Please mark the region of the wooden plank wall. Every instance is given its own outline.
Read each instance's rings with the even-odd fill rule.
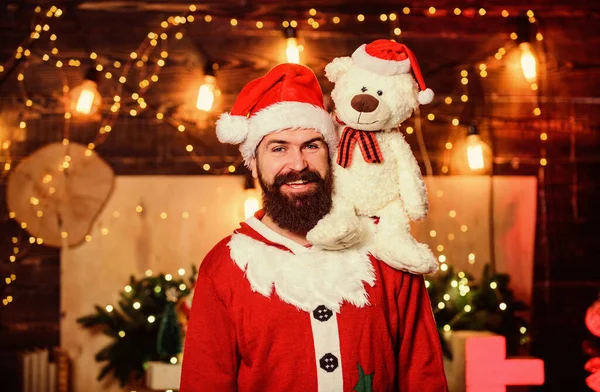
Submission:
[[[424,121],[423,133],[435,174],[442,174],[442,167],[449,162],[445,142],[460,140],[465,130],[448,125],[450,118],[459,118],[462,125],[478,119],[484,140],[494,145],[497,175],[533,175],[541,177],[535,268],[532,353],[545,359],[547,384],[538,391],[585,391],[581,343],[587,335],[583,321],[586,308],[596,299],[600,288],[600,268],[596,260],[600,252],[599,231],[600,163],[600,97],[600,57],[595,49],[600,41],[597,10],[539,0],[532,5],[544,8],[547,17],[539,17],[544,34],[547,70],[544,74],[539,98],[534,95],[512,67],[513,61],[494,61],[493,56],[501,45],[509,49],[515,45],[507,36],[514,28],[513,21],[500,18],[400,17],[401,39],[416,52],[427,82],[439,96],[433,104],[422,108],[422,114],[435,113],[437,121]],[[326,94],[333,86],[323,77],[323,68],[333,57],[348,55],[363,42],[390,36],[390,26],[377,21],[381,12],[402,11],[396,2],[376,1],[369,12],[358,2],[322,1],[320,9],[341,15],[342,23],[337,27],[322,17],[322,27],[316,30],[306,25],[307,9],[318,2],[300,1],[292,6],[263,2],[214,2],[197,6],[216,15],[212,23],[200,22],[185,26],[183,39],[169,45],[168,64],[147,96],[148,103],[164,104],[175,110],[194,99],[206,53],[219,64],[218,81],[223,94],[220,110],[227,110],[244,84],[283,60],[283,38],[280,21],[294,18],[302,22],[298,32],[304,45],[306,64],[316,71]],[[17,160],[45,144],[62,141],[64,124],[61,108],[50,98],[52,93],[61,90],[64,78],[74,87],[90,65],[89,50],[99,53],[98,62],[110,68],[115,59],[125,63],[129,55],[169,12],[115,12],[93,9],[104,2],[85,2],[74,19],[66,14],[51,28],[57,33],[61,57],[81,59],[82,68],[64,67],[61,72],[38,59],[26,73],[26,89],[36,102],[49,102],[40,115],[28,121],[26,141],[14,146]],[[0,221],[0,277],[16,272],[18,281],[0,289],[14,296],[14,302],[0,310],[0,377],[3,381],[2,390],[17,390],[16,353],[21,350],[58,344],[59,296],[59,251],[35,245],[15,264],[8,263],[12,235],[24,234],[13,221]],[[106,142],[96,149],[118,174],[206,174],[201,166],[205,163],[223,170],[233,163],[237,165],[236,175],[243,173],[235,148],[217,143],[213,127],[197,128],[188,123],[185,135],[156,120],[152,111],[134,118],[125,115],[119,118]],[[0,2],[9,11],[0,13],[0,63],[13,56],[15,49],[28,33],[33,2],[21,9],[14,7],[15,2]],[[0,112],[11,112],[20,96],[15,74],[0,87]],[[70,139],[87,144],[93,139],[101,123],[74,122],[70,130]],[[423,159],[414,133],[405,135],[422,164]],[[461,68],[471,71],[468,89],[459,84]],[[114,82],[102,81],[101,89],[106,97],[114,94]],[[0,190],[0,218],[7,216],[3,185]],[[485,79],[477,77],[479,63],[488,64],[489,76]],[[542,147],[547,149],[548,165],[540,171],[539,161]],[[192,144],[198,157],[194,158],[185,152],[185,145]],[[542,115],[537,117],[530,114],[540,99]],[[455,104],[464,92],[470,95],[468,104]],[[354,15],[364,12],[368,22],[358,24]],[[451,7],[444,1],[432,1],[440,9]],[[238,27],[230,26],[229,17],[239,18]],[[444,96],[453,96],[453,105],[443,104]],[[256,20],[263,20],[265,27],[259,30],[255,26]],[[540,132],[548,133],[548,142],[540,141]]]

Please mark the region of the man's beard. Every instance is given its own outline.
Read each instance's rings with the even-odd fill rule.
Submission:
[[[267,215],[281,228],[297,234],[305,235],[309,231],[330,211],[332,203],[332,182],[331,169],[324,179],[317,173],[307,169],[300,172],[292,172],[282,175],[276,176],[272,185],[266,184],[259,173],[258,177],[263,193],[263,207]],[[281,187],[286,183],[301,180],[315,184],[315,188],[307,193],[286,195],[281,192]]]

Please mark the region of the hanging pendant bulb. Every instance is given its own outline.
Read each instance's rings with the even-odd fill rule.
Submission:
[[[286,57],[288,63],[293,63],[300,64],[300,49],[295,28],[291,27],[287,27],[284,32],[286,39]]]
[[[98,90],[98,84],[99,74],[95,69],[91,69],[86,75],[84,81],[70,92],[70,112],[76,116],[88,116],[96,113],[101,106],[102,102],[102,97]]]
[[[492,161],[491,150],[489,146],[482,141],[476,126],[469,126],[466,141],[466,157],[469,168],[474,172],[487,172],[490,167],[491,169]]]
[[[538,62],[536,56],[534,45],[535,39],[537,32],[537,25],[530,23],[528,16],[519,16],[516,20],[517,26],[516,30],[517,38],[516,43],[518,44],[520,52],[520,61],[521,69],[526,80],[530,83],[537,82],[537,68]]]
[[[212,64],[208,62],[204,70],[204,76],[203,82],[199,90],[196,105],[197,109],[207,112],[211,111],[215,105],[214,106],[216,96],[220,95],[220,90],[218,89],[216,77],[215,72],[218,67],[216,63]]]
[[[518,45],[521,51],[521,66],[524,76],[528,82],[532,83],[537,81],[537,61],[532,47],[530,43],[526,42],[523,42]]]

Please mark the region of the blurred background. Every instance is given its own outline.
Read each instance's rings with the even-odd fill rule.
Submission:
[[[244,167],[235,146],[218,143],[214,124],[220,113],[229,110],[242,87],[280,62],[298,62],[311,67],[319,78],[329,110],[335,109],[328,95],[333,86],[324,76],[324,66],[335,57],[348,56],[360,45],[383,37],[405,43],[416,55],[428,87],[435,91],[435,99],[398,127],[411,146],[426,179],[432,208],[427,219],[413,226],[415,237],[431,246],[442,265],[439,273],[426,279],[443,343],[452,391],[492,390],[465,386],[464,338],[491,333],[504,337],[508,355],[543,360],[543,369],[530,361],[537,376],[507,390],[558,391],[600,390],[599,364],[600,306],[596,302],[600,286],[598,210],[594,200],[600,195],[600,95],[600,51],[600,2],[540,0],[530,2],[498,1],[309,1],[238,0],[205,2],[101,0],[56,1],[2,0],[0,4],[0,329],[0,378],[3,391],[36,391],[175,390],[195,271],[210,248],[260,207],[260,194]],[[510,385],[521,376],[500,370],[496,385]],[[499,369],[505,354],[490,354],[489,369]]]

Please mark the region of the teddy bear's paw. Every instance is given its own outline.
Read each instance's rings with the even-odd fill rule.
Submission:
[[[428,211],[427,206],[419,205],[412,206],[410,205],[405,205],[406,211],[408,216],[411,221],[419,221],[425,218],[427,214]]]
[[[436,272],[438,268],[438,263],[435,257],[427,245],[419,243],[414,240],[394,241],[386,241],[378,238],[372,251],[373,255],[393,268],[415,274],[428,274]]]
[[[340,218],[339,217],[327,216],[319,221],[317,225],[307,234],[307,240],[312,244],[317,247],[328,250],[341,250],[349,248],[361,242],[363,237],[363,231],[361,223],[357,216],[348,217]]]

